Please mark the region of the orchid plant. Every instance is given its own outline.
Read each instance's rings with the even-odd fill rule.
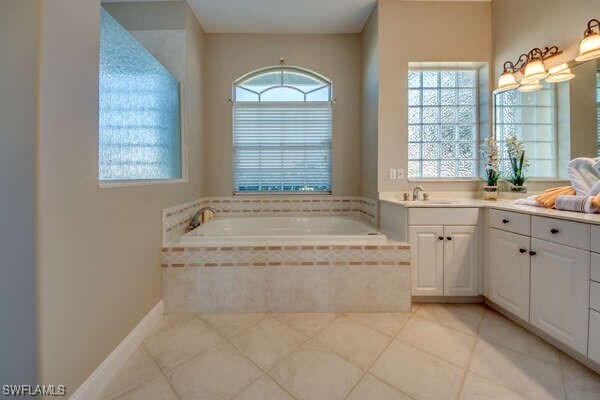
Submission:
[[[485,167],[487,182],[487,186],[497,186],[497,183],[500,176],[499,167],[499,158],[498,143],[494,136],[489,136],[483,143],[481,147],[481,152],[486,161],[485,163]]]
[[[526,156],[525,153],[523,141],[518,141],[515,135],[506,139],[506,145],[512,169],[512,175],[507,180],[515,186],[523,186],[526,180],[524,173],[524,171],[529,165],[529,161]]]

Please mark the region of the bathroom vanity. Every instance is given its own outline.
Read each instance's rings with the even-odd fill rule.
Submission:
[[[413,301],[438,301],[461,302],[484,301],[518,323],[576,357],[600,372],[600,216],[544,209],[536,207],[515,205],[508,201],[488,202],[477,200],[414,202],[397,201],[391,196],[380,201],[380,223],[382,232],[398,240],[407,240],[411,245],[411,276]]]

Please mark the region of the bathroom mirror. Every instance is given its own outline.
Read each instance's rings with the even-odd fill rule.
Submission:
[[[507,173],[510,169],[505,146],[506,138],[514,136],[523,141],[530,164],[526,175],[532,179],[568,179],[566,166],[569,160],[578,157],[589,157],[594,158],[600,156],[598,145],[600,130],[600,60],[593,60],[582,63],[574,63],[570,65],[575,77],[569,81],[558,83],[543,82],[543,89],[535,92],[524,93],[514,90],[494,94],[494,131],[500,146],[501,170]]]

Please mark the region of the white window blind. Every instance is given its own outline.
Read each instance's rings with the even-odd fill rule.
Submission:
[[[234,192],[296,192],[300,191],[321,192],[331,192],[332,107],[330,102],[298,102],[296,103],[235,103],[233,111],[234,177]]]
[[[234,162],[233,169],[234,193],[271,192],[331,192],[332,100],[332,83],[321,75],[298,67],[286,66],[264,68],[245,75],[234,82],[233,129]]]

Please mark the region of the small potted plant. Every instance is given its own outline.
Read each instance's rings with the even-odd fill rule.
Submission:
[[[527,193],[527,188],[525,185],[526,178],[523,171],[530,165],[525,153],[523,142],[518,140],[515,136],[513,136],[506,139],[506,144],[509,158],[511,165],[512,175],[506,179],[511,183],[511,192],[522,193]]]
[[[497,183],[500,176],[499,169],[499,162],[498,143],[494,136],[489,136],[483,143],[481,147],[482,156],[485,158],[486,184],[483,188],[483,200],[497,200],[499,191]]]

